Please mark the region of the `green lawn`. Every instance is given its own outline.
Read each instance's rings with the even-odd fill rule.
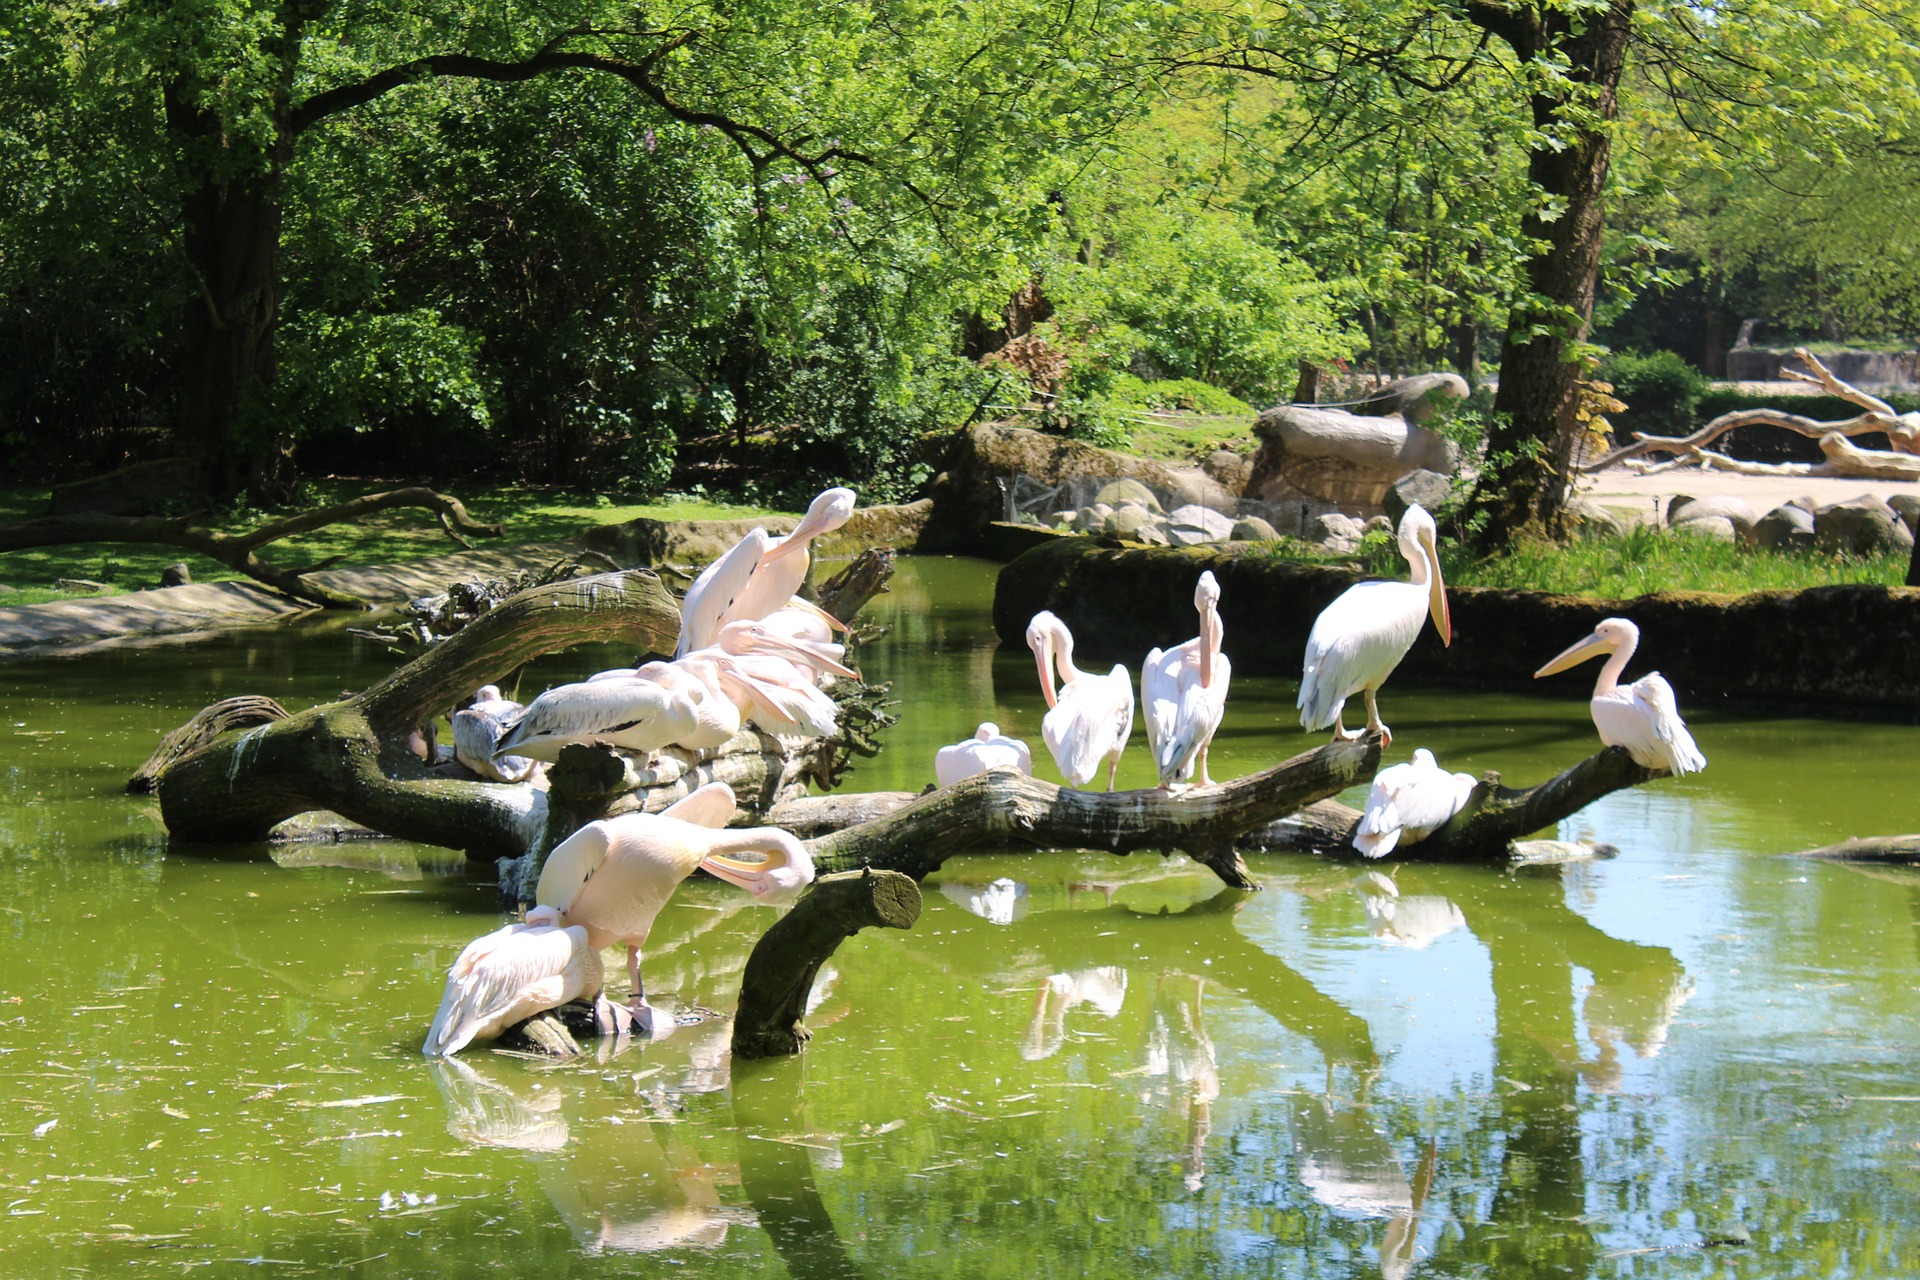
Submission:
[[[678,520],[752,518],[782,513],[683,496],[644,504],[622,503],[601,495],[511,486],[455,486],[441,490],[459,498],[478,521],[506,523],[506,545],[564,538],[591,524],[615,524],[642,517]],[[195,581],[218,581],[243,577],[221,564],[175,548],[154,545],[92,543],[0,553],[0,583],[17,589],[0,595],[0,605],[9,606],[88,597],[96,593],[71,593],[54,589],[53,582],[64,577],[106,582],[110,594],[156,586],[163,567],[185,560]],[[278,564],[303,566],[342,554],[347,565],[377,565],[460,551],[461,547],[446,536],[432,511],[397,508],[272,544],[261,554]],[[45,513],[48,488],[0,489],[0,521],[22,520]],[[315,506],[404,486],[397,482],[325,480],[310,485]],[[235,534],[287,513],[245,511],[212,521],[213,527]],[[476,547],[493,540],[474,539]]]
[[[1531,589],[1609,599],[1626,599],[1661,591],[1693,591],[1731,594],[1845,584],[1903,585],[1908,560],[1904,552],[1862,560],[1819,553],[1749,549],[1701,536],[1643,527],[1621,537],[1578,542],[1568,545],[1530,544],[1497,559],[1477,560],[1442,547],[1443,569],[1449,585]]]

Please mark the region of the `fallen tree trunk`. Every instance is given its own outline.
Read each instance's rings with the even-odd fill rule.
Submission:
[[[199,516],[135,517],[88,513],[44,517],[0,526],[0,552],[77,543],[105,542],[172,545],[203,555],[299,601],[325,608],[366,610],[368,602],[310,581],[305,576],[334,562],[286,569],[259,558],[258,549],[289,537],[384,510],[415,507],[434,511],[447,535],[463,546],[470,546],[463,534],[501,536],[504,527],[474,520],[458,500],[423,486],[368,495],[267,523],[243,534],[224,534],[201,524]]]
[[[1233,847],[1237,836],[1371,777],[1378,766],[1381,741],[1376,733],[1363,738],[1330,743],[1259,772],[1219,786],[1172,792],[1154,789],[1119,792],[1076,791],[1011,772],[978,775],[920,797],[896,811],[809,841],[816,865],[826,871],[864,866],[902,871],[918,880],[935,871],[950,855],[983,846],[1099,849],[1122,855],[1141,849],[1185,852],[1235,888],[1258,888]]]
[[[1920,863],[1920,833],[1879,837],[1853,838],[1838,844],[1799,852],[1793,856],[1842,862],[1908,864]]]
[[[1498,771],[1483,774],[1460,812],[1417,844],[1398,846],[1381,861],[1467,862],[1505,859],[1524,862],[1542,860],[1538,852],[1511,848],[1520,838],[1569,816],[1608,793],[1671,775],[1635,764],[1623,747],[1608,747],[1532,788],[1514,789],[1502,785]],[[1249,834],[1241,846],[1253,850],[1341,854],[1369,862],[1351,843],[1361,817],[1359,810],[1327,800]]]

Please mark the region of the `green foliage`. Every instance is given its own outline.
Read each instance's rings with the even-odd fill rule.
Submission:
[[[1597,378],[1612,385],[1614,395],[1629,407],[1608,416],[1621,430],[1639,430],[1662,435],[1683,435],[1692,429],[1699,401],[1709,388],[1709,380],[1684,358],[1673,351],[1662,350],[1648,353],[1629,350],[1610,354],[1601,362]]]
[[[1628,599],[1660,591],[1694,591],[1737,593],[1859,583],[1899,586],[1905,579],[1906,553],[1891,553],[1866,560],[1815,553],[1743,547],[1733,543],[1647,526],[1637,526],[1622,537],[1582,540],[1565,544],[1519,539],[1501,556],[1478,561],[1456,544],[1442,542],[1443,567],[1448,585],[1549,591],[1602,599]]]

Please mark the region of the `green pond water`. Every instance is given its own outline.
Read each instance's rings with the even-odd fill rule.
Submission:
[[[1131,1276],[1897,1276],[1920,1272],[1920,879],[1779,856],[1848,836],[1920,828],[1915,727],[1734,713],[1682,699],[1709,769],[1608,798],[1563,825],[1618,845],[1617,859],[1554,869],[1366,868],[1286,855],[1250,858],[1265,892],[1235,894],[1181,859],[1006,855],[957,859],[933,882],[917,928],[860,934],[821,976],[809,1050],[792,1061],[729,1065],[726,1021],[748,947],[774,916],[719,883],[689,882],[659,921],[646,961],[649,992],[677,1017],[670,1037],[563,1066],[478,1049],[446,1064],[417,1053],[449,963],[468,940],[499,925],[488,869],[404,843],[220,849],[170,847],[153,805],[119,790],[162,733],[214,698],[250,691],[302,706],[369,683],[395,662],[329,624],[0,664],[0,733],[8,734],[0,860],[13,891],[0,908],[0,1192],[6,1275]],[[849,786],[914,789],[931,780],[931,753],[988,718],[1037,744],[1041,703],[1029,654],[997,651],[988,623],[992,567],[962,560],[907,561],[880,609],[895,631],[863,658],[868,675],[894,680],[902,721]],[[1448,766],[1532,782],[1592,751],[1586,670],[1535,696],[1387,687],[1394,761],[1426,745]],[[1241,774],[1314,744],[1293,719],[1291,679],[1240,677],[1213,757],[1216,777]],[[525,692],[632,656],[611,651],[545,660]],[[1149,780],[1138,737],[1122,785]]]

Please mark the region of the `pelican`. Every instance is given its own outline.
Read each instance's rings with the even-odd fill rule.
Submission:
[[[527,706],[495,748],[495,757],[512,754],[552,763],[566,745],[598,743],[645,755],[700,732],[701,701],[716,696],[702,686],[672,689],[650,680],[601,672],[603,678],[559,686],[543,693]]]
[[[421,1050],[433,1057],[454,1054],[474,1040],[495,1038],[511,1025],[582,996],[598,996],[603,984],[603,969],[597,947],[591,946],[587,929],[578,926],[562,927],[559,911],[538,905],[527,913],[526,922],[507,925],[470,943],[451,966],[441,1005]]]
[[[1145,715],[1147,734],[1162,788],[1170,788],[1175,781],[1192,778],[1197,769],[1201,785],[1212,785],[1206,764],[1209,745],[1222,720],[1232,666],[1221,650],[1223,631],[1217,609],[1220,590],[1212,572],[1201,573],[1193,599],[1200,616],[1199,636],[1164,652],[1157,647],[1148,653],[1141,672],[1141,705]]]
[[[790,901],[812,878],[812,861],[803,844],[779,828],[723,829],[735,809],[733,793],[724,783],[708,783],[659,814],[631,813],[586,824],[551,850],[536,887],[536,899],[558,910],[566,924],[584,926],[589,943],[597,949],[621,942],[627,946],[631,1000],[638,1009],[646,1008],[639,970],[641,951],[655,919],[682,881],[700,867],[753,893],[763,904]],[[762,852],[762,862],[743,862],[732,854]]]
[[[784,537],[770,536],[762,529],[754,529],[704,570],[687,590],[681,607],[682,625],[674,657],[711,645],[719,628],[728,621],[757,620],[788,606],[805,580],[810,562],[809,545],[814,538],[843,526],[853,513],[857,495],[849,488],[829,488],[817,496],[791,534]]]
[[[1108,765],[1108,791],[1113,791],[1118,762],[1132,731],[1134,708],[1132,682],[1124,666],[1116,664],[1106,676],[1079,671],[1072,662],[1073,639],[1065,624],[1053,612],[1043,610],[1032,618],[1025,637],[1035,655],[1043,692],[1050,709],[1043,719],[1042,736],[1059,769],[1072,787],[1081,788],[1094,778],[1103,759]],[[1061,684],[1055,692],[1056,665]]]
[[[521,756],[493,757],[499,740],[510,724],[523,710],[521,704],[503,698],[497,685],[487,684],[478,690],[470,707],[455,711],[451,717],[455,759],[483,779],[510,783],[522,781],[535,769],[535,761]]]
[[[1382,858],[1397,846],[1415,844],[1452,818],[1465,804],[1477,781],[1471,774],[1442,771],[1431,752],[1423,748],[1415,750],[1411,761],[1379,771],[1372,784],[1363,815],[1351,843],[1368,858]]]
[[[654,682],[686,695],[695,705],[695,729],[672,744],[695,750],[717,749],[738,732],[744,716],[771,732],[788,732],[806,736],[831,736],[836,730],[834,703],[819,691],[819,680],[824,673],[856,674],[838,660],[845,650],[840,645],[791,637],[760,621],[736,621],[721,626],[713,647],[693,651],[673,661],[653,661],[633,669],[597,673],[587,683],[628,678]]]
[[[1617,682],[1635,651],[1641,634],[1636,624],[1620,617],[1600,621],[1591,635],[1574,644],[1535,672],[1535,679],[1554,674],[1607,651],[1612,653],[1600,671],[1590,705],[1592,717],[1604,744],[1624,747],[1636,764],[1646,768],[1665,769],[1677,776],[1702,770],[1707,763],[1681,719],[1671,686],[1655,671],[1624,687]]]
[[[1415,504],[1403,515],[1398,532],[1399,549],[1411,567],[1411,582],[1367,581],[1351,586],[1317,617],[1308,640],[1302,681],[1297,700],[1305,730],[1334,726],[1336,741],[1358,736],[1345,731],[1342,716],[1346,698],[1364,690],[1368,716],[1366,728],[1391,743],[1391,733],[1378,716],[1376,693],[1410,648],[1429,612],[1444,645],[1451,645],[1450,619],[1435,541],[1438,532],[1430,515]]]
[[[1019,1046],[1020,1057],[1028,1061],[1037,1061],[1052,1057],[1066,1041],[1065,1018],[1069,1011],[1084,1003],[1108,1019],[1115,1017],[1122,1011],[1128,984],[1127,971],[1123,967],[1103,966],[1049,975],[1041,985],[1028,1029]]]
[[[935,772],[938,785],[944,788],[968,777],[995,771],[1015,772],[1029,776],[1033,773],[1030,748],[1023,741],[1002,735],[994,722],[981,722],[971,737],[938,750],[935,759]]]

